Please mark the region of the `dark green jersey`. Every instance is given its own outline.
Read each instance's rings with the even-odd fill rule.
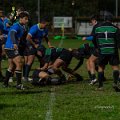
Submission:
[[[110,22],[106,22],[100,25],[100,26],[95,29],[95,37],[96,37],[99,50],[100,54],[113,54],[115,53],[117,44],[116,44],[118,37],[117,33],[118,35],[118,28],[111,23]]]
[[[90,48],[94,48],[94,44],[92,43],[88,43],[80,45],[80,48],[85,49]]]
[[[44,60],[45,58],[45,63],[54,62],[59,56],[63,49],[64,48],[47,48],[45,52],[45,56]]]

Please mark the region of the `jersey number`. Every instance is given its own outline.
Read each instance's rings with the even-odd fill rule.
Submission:
[[[105,36],[106,41],[108,37],[108,32],[106,31],[104,32]]]

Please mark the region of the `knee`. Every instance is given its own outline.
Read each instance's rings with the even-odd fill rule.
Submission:
[[[39,75],[40,78],[44,79],[49,77],[49,75],[48,74],[44,72],[40,72]]]
[[[112,66],[112,69],[115,70],[119,70],[119,66]]]
[[[104,71],[103,67],[98,67],[98,72],[103,72]]]
[[[23,60],[21,59],[17,59],[15,63],[17,67],[18,66],[22,66],[23,64]]]

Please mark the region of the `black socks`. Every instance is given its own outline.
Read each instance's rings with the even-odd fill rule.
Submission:
[[[118,70],[114,70],[113,73],[114,82],[116,85],[119,79],[119,71]]]
[[[98,72],[98,77],[99,87],[103,87],[103,82],[104,76],[104,72]]]
[[[4,81],[4,85],[7,86],[8,86],[8,83],[9,79],[12,75],[12,71],[8,69],[6,72],[5,80]]]
[[[21,84],[22,71],[21,70],[17,70],[15,71],[16,75],[17,85]]]

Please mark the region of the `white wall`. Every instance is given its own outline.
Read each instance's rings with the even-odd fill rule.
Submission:
[[[89,22],[76,22],[75,29],[76,34],[79,35],[90,35],[93,27]],[[120,26],[120,22],[115,22],[113,23],[114,25],[119,24]]]

